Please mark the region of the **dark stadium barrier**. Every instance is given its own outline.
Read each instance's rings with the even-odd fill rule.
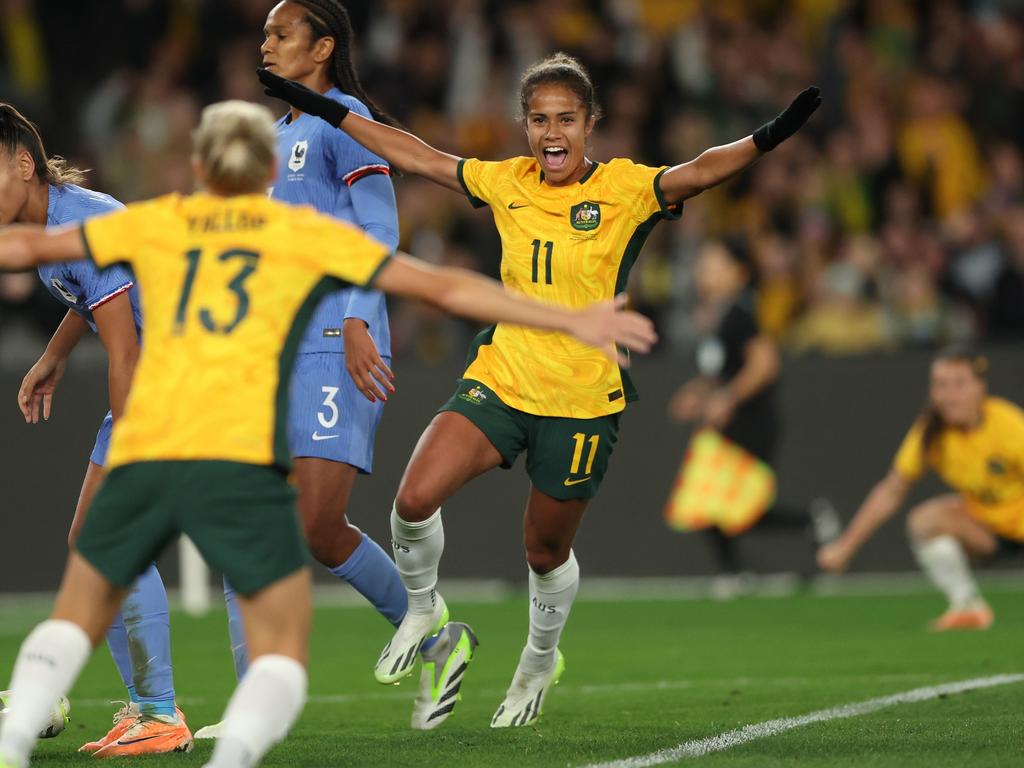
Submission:
[[[781,389],[785,431],[780,452],[780,499],[788,504],[805,504],[816,496],[828,496],[846,520],[876,480],[884,474],[901,438],[924,401],[929,355],[925,350],[839,359],[805,357],[786,361]],[[106,408],[105,369],[101,354],[70,368],[58,392],[50,422],[36,426],[25,425],[16,407],[15,394],[24,371],[5,355],[0,370],[0,593],[56,589],[66,553],[65,538],[95,433]],[[673,388],[693,372],[688,363],[663,358],[636,361],[634,375],[642,395],[622,420],[620,439],[600,495],[591,506],[575,547],[584,574],[610,576],[668,576],[712,573],[715,561],[702,534],[674,534],[663,525],[662,509],[680,461],[689,431],[666,421],[666,402]],[[445,508],[446,550],[441,577],[526,579],[521,538],[521,515],[529,491],[522,460],[510,471],[496,471],[472,483]],[[387,406],[377,443],[376,472],[358,481],[349,512],[351,520],[387,547],[391,503],[400,475],[422,429],[453,389],[460,363],[429,368],[409,362],[395,365],[398,391]],[[811,544],[793,535],[754,532],[741,543],[741,557],[754,571],[771,572],[811,569]],[[902,516],[890,523],[862,552],[853,570],[900,571],[914,567],[903,535]],[[993,393],[1024,403],[1024,355],[1018,348],[990,348]],[[931,479],[914,490],[915,500],[942,488]],[[176,561],[165,557],[163,572],[169,584],[176,584]],[[319,568],[318,579],[333,579]]]

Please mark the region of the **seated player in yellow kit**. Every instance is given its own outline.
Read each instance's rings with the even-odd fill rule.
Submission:
[[[954,492],[929,499],[910,510],[907,526],[915,556],[929,578],[949,599],[949,608],[932,625],[934,630],[987,629],[995,618],[992,610],[982,598],[969,569],[967,556],[992,557],[1000,548],[1019,549],[1024,539],[1024,411],[1011,402],[987,395],[987,360],[969,349],[957,346],[942,351],[931,364],[929,405],[906,436],[897,453],[891,470],[872,490],[841,537],[820,550],[818,558],[822,569],[843,571],[872,533],[898,510],[911,486],[931,468]]]
[[[311,618],[309,556],[296,515],[294,494],[287,482],[286,406],[292,361],[307,318],[323,292],[354,284],[426,300],[445,310],[486,322],[502,321],[566,332],[616,358],[615,343],[645,352],[656,339],[650,322],[609,300],[574,312],[506,293],[498,283],[466,271],[430,267],[406,256],[391,257],[388,249],[359,230],[307,208],[294,208],[266,198],[265,189],[275,170],[273,119],[265,108],[237,101],[207,107],[195,136],[194,170],[205,191],[189,197],[171,195],[60,230],[15,225],[0,233],[0,269],[26,269],[39,263],[91,257],[98,267],[129,263],[141,287],[147,332],[125,411],[115,428],[108,461],[110,473],[95,500],[70,559],[52,616],[27,637],[14,666],[10,710],[0,726],[0,768],[24,768],[52,703],[68,691],[137,575],[180,533],[188,534],[210,564],[224,573],[239,593],[252,664],[228,704],[222,732],[207,768],[248,768],[288,732],[305,702],[307,640]]]

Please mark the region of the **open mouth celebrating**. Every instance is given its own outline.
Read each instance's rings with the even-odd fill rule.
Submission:
[[[568,156],[568,151],[563,147],[547,147],[543,149],[544,166],[550,170],[559,170],[565,167]]]

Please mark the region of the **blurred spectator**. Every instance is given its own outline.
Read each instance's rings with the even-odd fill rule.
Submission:
[[[661,324],[666,346],[677,353],[694,341],[692,261],[703,239],[745,235],[763,278],[758,295],[758,316],[766,332],[790,350],[845,354],[905,344],[934,344],[980,333],[1023,338],[1024,213],[1024,145],[1018,119],[1024,108],[1024,13],[1018,4],[996,0],[981,2],[886,0],[543,0],[349,0],[360,72],[378,103],[430,142],[460,155],[498,158],[526,152],[515,88],[522,69],[538,57],[560,48],[580,57],[592,71],[606,115],[593,134],[590,152],[599,161],[623,154],[655,166],[687,161],[709,146],[745,136],[812,81],[824,87],[825,104],[807,130],[727,186],[688,203],[682,224],[654,232],[630,283],[634,299]],[[263,99],[253,73],[270,0],[114,0],[93,4],[37,0],[0,0],[0,83],[4,94],[39,121],[49,146],[94,170],[89,183],[126,200],[190,188],[189,135],[201,105],[220,98]],[[439,262],[464,264],[496,276],[501,254],[487,212],[475,212],[458,196],[425,191],[417,179],[397,178],[403,246]],[[414,306],[394,310],[396,351],[432,359],[461,354],[471,328]],[[43,326],[53,319],[28,309],[24,283],[0,278],[0,308]],[[83,41],[103,40],[115,28],[118,44],[84,46]]]

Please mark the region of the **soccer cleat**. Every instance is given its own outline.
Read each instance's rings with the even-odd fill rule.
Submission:
[[[115,701],[110,703],[123,705],[113,714],[113,727],[99,740],[87,743],[79,748],[78,752],[94,753],[110,743],[116,740],[133,725],[140,715],[138,704],[134,702]]]
[[[555,664],[549,672],[537,674],[527,674],[517,668],[516,672],[504,700],[495,713],[491,722],[491,728],[528,726],[536,723],[542,715],[544,702],[549,692],[558,682],[565,669],[565,660],[560,650],[556,650]]]
[[[224,722],[220,722],[203,727],[194,733],[194,739],[215,739],[220,738]]]
[[[421,614],[407,613],[392,639],[383,650],[375,666],[374,673],[376,680],[383,684],[396,684],[411,673],[421,646],[424,640],[440,632],[449,619],[449,612],[442,597],[437,594],[434,610],[431,614]]]
[[[411,727],[417,730],[429,730],[438,726],[451,715],[461,696],[459,692],[465,671],[473,656],[478,640],[471,628],[462,622],[450,622],[445,625],[434,644],[428,649],[421,652],[422,660],[420,687],[412,712]]]
[[[176,722],[167,722],[167,719],[159,716],[140,715],[132,726],[119,737],[92,754],[97,758],[123,757],[181,752],[191,752],[193,748],[193,738],[179,709]]]
[[[994,623],[994,613],[990,607],[983,602],[973,607],[966,609],[950,609],[933,621],[930,627],[931,631],[936,632],[963,630],[987,630]]]

